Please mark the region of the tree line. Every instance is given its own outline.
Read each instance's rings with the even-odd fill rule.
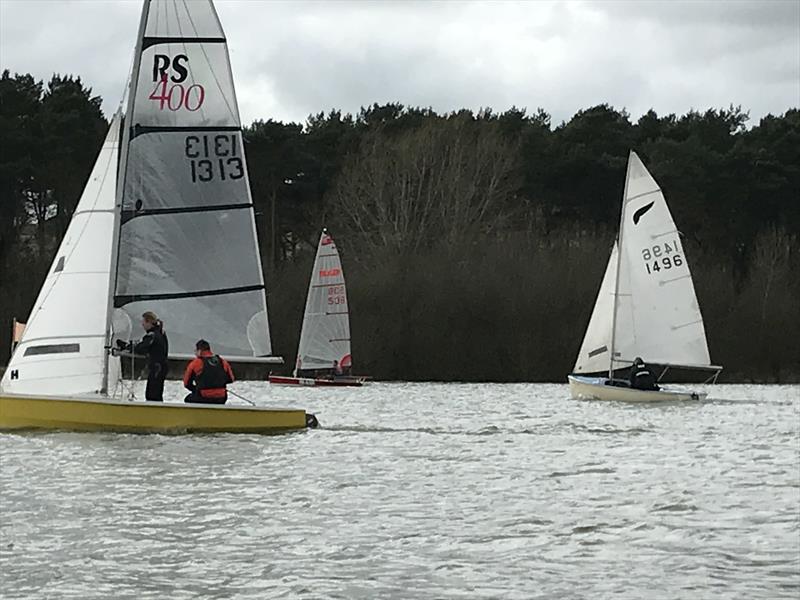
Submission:
[[[683,239],[705,321],[713,361],[726,367],[723,380],[783,381],[800,379],[800,276],[800,110],[793,108],[749,126],[749,113],[736,106],[662,116],[651,110],[634,121],[627,112],[604,104],[579,111],[567,121],[554,125],[548,112],[512,108],[503,112],[462,110],[446,113],[394,103],[363,108],[355,115],[335,110],[310,116],[304,124],[259,119],[243,130],[268,295],[274,351],[293,363],[311,263],[320,229],[328,226],[342,252],[350,300],[355,370],[378,378],[424,380],[562,381],[574,363],[617,229],[628,152],[635,149],[663,189]],[[48,83],[5,71],[0,78],[0,364],[7,360],[11,317],[26,318],[91,169],[108,125],[97,98],[79,77],[55,75]]]

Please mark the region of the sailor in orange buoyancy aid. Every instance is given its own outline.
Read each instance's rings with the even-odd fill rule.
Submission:
[[[227,400],[226,385],[234,382],[234,375],[230,365],[226,360],[211,352],[210,344],[204,340],[199,340],[196,344],[196,357],[187,366],[183,380],[184,385],[191,393],[186,396],[185,403],[224,404]]]

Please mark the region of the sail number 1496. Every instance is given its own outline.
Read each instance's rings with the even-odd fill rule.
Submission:
[[[661,243],[642,249],[642,257],[648,274],[652,274],[660,271],[682,266],[684,263],[677,240]]]
[[[213,180],[241,179],[245,174],[243,160],[237,155],[238,139],[236,134],[216,134],[214,135],[190,135],[185,138],[185,156],[189,159],[190,173],[192,182],[209,182]]]

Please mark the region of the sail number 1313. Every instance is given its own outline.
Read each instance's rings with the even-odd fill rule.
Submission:
[[[245,175],[244,164],[241,157],[237,156],[238,139],[236,134],[216,134],[214,135],[190,135],[185,138],[185,155],[189,160],[190,173],[192,182],[208,182],[215,180],[240,179]]]
[[[684,263],[677,240],[673,241],[661,243],[642,249],[642,257],[648,274],[652,274],[660,271],[682,266]]]

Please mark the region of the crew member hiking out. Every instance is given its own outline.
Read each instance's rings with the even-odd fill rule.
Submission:
[[[185,403],[225,404],[227,400],[227,385],[234,382],[234,375],[230,365],[225,359],[211,352],[210,344],[205,340],[200,339],[196,344],[195,358],[187,365],[183,380],[184,385],[191,393],[186,396]]]
[[[146,332],[142,340],[137,343],[119,340],[115,341],[119,349],[132,351],[135,355],[142,355],[147,357],[148,373],[145,396],[146,401],[154,401],[163,402],[163,389],[168,367],[168,339],[163,327],[163,322],[152,312],[148,311],[142,314],[142,326]]]
[[[659,386],[657,385],[655,376],[645,363],[641,357],[637,357],[630,371],[629,379],[631,388],[642,390],[658,390]]]

